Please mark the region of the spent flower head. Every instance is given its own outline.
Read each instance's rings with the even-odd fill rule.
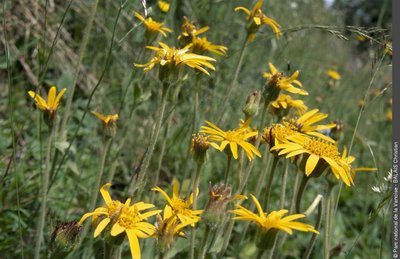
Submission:
[[[254,40],[256,33],[261,26],[265,24],[266,25],[270,26],[273,31],[274,32],[276,37],[279,38],[282,34],[281,29],[280,31],[281,26],[274,20],[265,15],[261,9],[261,8],[263,4],[263,0],[258,0],[252,10],[250,10],[244,7],[237,7],[236,6],[235,11],[242,11],[246,13],[247,14],[247,18],[246,18],[248,22],[246,29],[247,29],[248,39],[250,43]]]
[[[191,144],[191,152],[196,163],[201,165],[202,164],[206,161],[207,157],[207,151],[210,145],[210,142],[208,141],[209,137],[205,135],[201,134],[197,133],[199,134],[193,134]]]
[[[260,100],[261,100],[261,93],[258,91],[254,91],[254,92],[250,94],[247,98],[246,102],[242,110],[246,117],[246,119],[256,116],[258,112]]]
[[[51,236],[50,244],[51,258],[61,258],[67,256],[72,250],[76,248],[79,242],[82,229],[82,227],[76,220],[71,222],[61,222],[57,224]]]

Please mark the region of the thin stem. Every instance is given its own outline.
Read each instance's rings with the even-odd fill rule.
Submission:
[[[64,116],[61,125],[60,132],[63,132],[67,123],[69,116],[72,103],[72,101],[78,78],[80,68],[89,39],[93,24],[94,19],[97,11],[97,8],[99,0],[94,0],[91,7],[90,14],[88,21],[83,34],[83,38],[81,44],[79,52],[78,59],[75,65],[75,69],[70,91],[69,92],[67,101]]]
[[[202,164],[198,163],[197,165],[195,179],[193,183],[192,189],[193,199],[193,204],[192,206],[193,210],[196,210],[197,205],[198,191],[199,185],[200,175]],[[195,241],[196,229],[194,226],[192,229],[191,241],[190,252],[190,258],[193,259],[194,259],[195,245]]]
[[[43,238],[43,234],[45,223],[48,195],[48,190],[50,174],[50,167],[51,151],[52,141],[54,133],[54,131],[50,126],[49,129],[49,134],[47,143],[45,163],[45,168],[42,187],[42,199],[40,210],[39,224],[38,225],[36,235],[36,242],[35,246],[34,257],[35,259],[39,259],[40,257],[40,253],[41,245]]]
[[[329,259],[330,255],[330,236],[331,218],[332,212],[331,214],[332,207],[332,200],[333,196],[331,194],[330,190],[328,190],[326,206],[325,211],[325,220],[324,239],[323,245],[324,249],[324,259]]]
[[[230,84],[227,89],[223,99],[222,104],[220,108],[218,118],[219,118],[218,121],[221,121],[223,115],[225,111],[225,108],[227,101],[229,98],[233,89],[236,85],[238,76],[240,72],[242,65],[243,60],[245,51],[248,44],[248,42],[247,37],[245,37],[241,48],[240,51],[239,58],[237,64],[236,63],[235,73]]]
[[[121,248],[120,246],[116,246],[108,244],[105,241],[104,244],[104,259],[120,259],[121,257]]]
[[[294,209],[295,204],[297,195],[296,194],[300,180],[301,175],[298,171],[298,167],[296,165],[296,169],[295,174],[296,175],[295,180],[293,186],[293,193],[289,208],[289,212],[292,213]]]
[[[300,213],[301,211],[301,202],[304,191],[309,178],[304,174],[301,181],[299,188],[297,192],[296,199],[296,203],[295,207],[296,209],[296,213]]]
[[[316,233],[313,233],[312,237],[310,239],[309,243],[305,252],[303,255],[302,259],[307,259],[309,258],[311,254],[316,241],[317,235]],[[322,209],[322,199],[321,199],[318,204],[318,211],[317,220],[315,224],[315,230],[319,230],[322,220],[322,214],[323,216]]]
[[[206,255],[207,251],[207,244],[210,234],[210,228],[207,224],[205,227],[205,229],[202,242],[200,251],[201,251],[200,255],[200,259],[204,259]]]
[[[226,231],[224,235],[223,244],[222,248],[217,258],[222,258],[226,251],[229,244],[230,239],[232,232],[234,224],[235,223],[233,219],[230,218],[229,223],[229,224]]]
[[[138,191],[138,197],[140,197],[143,191],[144,187],[144,179],[147,173],[148,168],[154,151],[155,145],[158,139],[159,133],[161,126],[167,102],[167,98],[170,87],[170,83],[164,83],[162,89],[161,104],[160,104],[155,124],[154,132],[150,140],[150,142],[142,164],[138,174],[138,179],[137,184],[140,185]],[[132,181],[129,187],[128,192],[128,196],[132,196],[136,189],[135,185],[136,181]]]
[[[272,183],[276,169],[276,167],[278,163],[279,157],[275,156],[274,155],[273,162],[270,174],[268,179],[267,182],[265,197],[265,207],[264,207],[267,212],[268,210],[268,208],[270,197]]]
[[[98,172],[95,184],[93,187],[91,195],[91,200],[90,204],[89,211],[93,211],[95,208],[97,200],[103,174],[108,153],[112,139],[110,138],[108,138],[105,143],[103,150],[102,156],[101,158],[99,172]]]
[[[230,172],[231,164],[232,157],[233,156],[229,155],[227,157],[227,166],[225,171],[224,180],[224,185],[226,186],[227,184]]]

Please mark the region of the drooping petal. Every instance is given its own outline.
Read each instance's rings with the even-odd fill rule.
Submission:
[[[127,229],[129,230],[126,230],[129,241],[130,248],[132,257],[134,259],[140,259],[141,257],[140,247],[138,239],[134,231]]]
[[[96,238],[107,226],[110,222],[111,221],[109,217],[105,218],[99,223],[94,232],[94,238]]]

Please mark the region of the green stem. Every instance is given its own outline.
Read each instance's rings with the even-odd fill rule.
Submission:
[[[43,234],[45,223],[47,206],[48,194],[48,190],[50,174],[50,167],[51,151],[52,141],[54,133],[54,131],[50,126],[49,129],[49,134],[47,143],[45,163],[45,168],[43,180],[42,191],[42,199],[40,210],[40,214],[39,221],[36,234],[36,242],[35,246],[34,257],[35,259],[39,259],[40,257],[40,253],[41,245],[43,238]]]
[[[296,200],[296,194],[298,187],[301,175],[302,174],[298,172],[298,167],[296,167],[295,176],[296,174],[295,180],[293,186],[293,193],[289,208],[289,212],[292,213],[294,210],[294,208]]]
[[[128,196],[132,197],[132,196],[137,188],[134,184],[139,185],[138,193],[138,197],[140,197],[144,189],[144,179],[147,173],[148,168],[150,163],[159,134],[167,102],[168,93],[170,88],[170,83],[163,83],[162,93],[161,100],[161,104],[160,104],[156,120],[153,134],[150,140],[150,142],[142,164],[138,174],[138,181],[132,181],[129,187],[128,192]]]
[[[229,155],[227,157],[227,166],[225,171],[224,180],[224,185],[226,186],[227,184],[230,172],[231,164],[232,157],[233,156]]]
[[[90,14],[88,21],[83,34],[83,37],[80,48],[77,62],[75,65],[75,69],[70,91],[69,92],[66,106],[65,111],[61,125],[60,132],[63,132],[67,123],[69,116],[72,103],[72,101],[78,78],[80,68],[89,39],[93,24],[94,19],[97,11],[97,8],[99,0],[94,0],[91,7]]]
[[[219,111],[219,115],[218,116],[220,122],[225,111],[225,108],[227,101],[229,98],[233,89],[235,86],[237,82],[237,79],[241,69],[245,51],[248,44],[247,36],[246,38],[245,36],[244,41],[240,50],[239,58],[237,64],[236,63],[235,73],[230,84],[227,89],[223,99],[221,107]]]
[[[274,176],[276,169],[276,167],[278,163],[279,157],[275,156],[274,155],[273,162],[270,174],[268,179],[267,182],[265,197],[265,207],[264,205],[265,211],[268,211],[268,207],[270,198],[271,188]]]
[[[317,235],[316,233],[313,233],[312,237],[310,239],[309,243],[305,252],[303,255],[302,259],[308,259],[310,256],[316,241]],[[318,211],[317,220],[315,224],[315,230],[319,230],[320,228],[323,213],[322,212],[322,200],[320,200],[318,204]]]
[[[201,246],[201,250],[200,259],[204,259],[206,255],[207,251],[207,244],[210,234],[210,228],[207,224],[205,227],[205,229]]]
[[[222,248],[217,258],[222,258],[226,251],[229,244],[230,239],[232,232],[234,224],[235,223],[233,219],[230,218],[228,227],[224,235],[223,244]]]
[[[329,259],[330,255],[330,231],[331,225],[332,205],[332,200],[333,196],[331,194],[330,188],[328,191],[327,198],[326,206],[325,211],[325,221],[324,240],[323,244],[324,250],[324,259]]]
[[[121,257],[121,248],[120,246],[116,246],[108,244],[105,241],[104,244],[104,259],[120,259]]]
[[[193,183],[192,189],[193,199],[193,204],[192,206],[193,210],[196,210],[197,205],[198,191],[199,185],[200,175],[202,164],[198,163],[197,165],[195,179]],[[195,245],[195,241],[196,229],[194,226],[192,229],[191,241],[190,254],[190,258],[193,259],[194,259]]]
[[[301,181],[298,191],[297,190],[296,201],[295,207],[296,209],[296,213],[300,213],[301,211],[301,202],[304,191],[309,178],[304,174]]]
[[[108,153],[112,140],[111,138],[108,138],[105,143],[104,146],[102,156],[101,158],[99,172],[98,172],[96,180],[92,190],[89,211],[93,211],[95,208],[97,201],[99,190],[100,190],[101,182],[103,175]]]

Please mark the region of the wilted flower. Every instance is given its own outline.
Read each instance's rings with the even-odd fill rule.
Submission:
[[[91,113],[103,122],[103,128],[106,136],[111,137],[113,137],[116,133],[116,122],[119,118],[119,114],[103,115],[95,111],[91,111]]]
[[[197,164],[201,164],[200,165],[204,163],[206,159],[207,151],[210,145],[210,143],[208,140],[208,136],[207,136],[200,134],[194,134],[192,137],[191,148],[191,152]]]
[[[66,88],[62,89],[58,94],[56,97],[56,92],[57,90],[55,86],[52,86],[49,91],[48,94],[48,98],[47,103],[43,98],[33,91],[29,91],[28,93],[34,100],[38,108],[44,112],[45,118],[46,121],[49,126],[52,126],[54,121],[57,110],[58,109],[61,98],[64,94],[66,90]]]
[[[173,31],[169,28],[162,26],[165,24],[154,21],[151,17],[145,18],[138,13],[136,12],[134,12],[135,17],[144,23],[148,36],[152,36],[153,34],[158,32],[159,33],[163,35],[165,37],[167,36],[166,32],[171,32]]]
[[[259,105],[261,97],[261,95],[259,91],[254,91],[254,92],[250,94],[247,98],[245,106],[243,107],[243,111],[246,117],[246,119],[253,117],[258,114]]]
[[[229,202],[236,200],[248,199],[243,195],[232,195],[232,189],[229,185],[225,185],[221,183],[222,184],[217,184],[213,186],[210,185],[208,189],[208,202],[205,210],[203,214],[203,219],[209,226],[214,227],[218,226],[221,222],[226,212],[226,208]]]
[[[80,234],[82,230],[82,226],[75,221],[70,222],[61,222],[57,224],[51,236],[50,244],[51,258],[59,258],[67,256],[78,244],[80,239]]]

